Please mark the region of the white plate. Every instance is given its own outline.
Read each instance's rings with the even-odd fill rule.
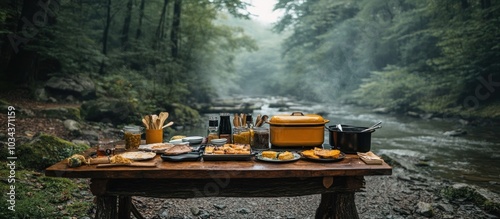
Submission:
[[[125,158],[136,161],[142,160],[146,160],[154,158],[156,155],[156,153],[152,152],[146,152],[138,151],[136,152],[127,152],[120,154],[118,154],[124,158]]]
[[[192,144],[199,144],[203,141],[203,137],[201,136],[189,136],[187,137],[182,139],[182,141],[191,143]]]

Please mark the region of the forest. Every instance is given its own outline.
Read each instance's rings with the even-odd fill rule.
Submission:
[[[246,10],[250,3],[240,0],[124,0],[27,0],[21,1],[10,0],[0,2],[0,74],[3,91],[21,87],[27,89],[36,98],[40,99],[39,89],[44,87],[51,78],[81,76],[90,79],[97,86],[92,96],[76,97],[76,102],[96,100],[100,102],[122,101],[131,109],[131,117],[148,112],[178,109],[186,116],[195,115],[198,103],[210,104],[214,99],[227,94],[268,95],[282,95],[318,101],[349,103],[386,108],[392,111],[404,113],[410,111],[448,114],[465,118],[475,117],[500,118],[499,86],[500,54],[500,1],[485,0],[279,0],[273,9],[283,12],[283,16],[271,26],[274,35],[259,36],[259,29],[266,28],[250,22],[252,15]]]

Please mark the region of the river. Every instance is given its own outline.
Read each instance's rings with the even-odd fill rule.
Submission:
[[[240,98],[245,102],[262,104],[261,109],[253,112],[254,117],[259,114],[266,115],[288,114],[294,111],[301,111],[305,113],[321,114],[331,122],[326,125],[345,124],[363,126],[369,126],[378,121],[382,121],[382,128],[376,130],[372,135],[372,143],[371,150],[378,154],[383,154],[404,159],[421,161],[419,166],[412,165],[413,169],[433,177],[454,182],[460,182],[475,185],[500,194],[500,166],[495,162],[500,161],[499,145],[500,138],[496,133],[500,127],[487,127],[465,126],[456,121],[448,121],[440,119],[423,119],[405,116],[398,116],[390,114],[378,114],[369,109],[350,105],[324,104],[301,102],[297,102],[284,98],[248,98]],[[459,128],[468,131],[466,135],[455,137],[446,136],[442,133]],[[202,135],[206,134],[206,125],[189,131],[192,134]],[[286,107],[282,106],[275,108],[269,106],[276,103],[286,103]],[[328,131],[325,131],[325,142],[328,143]],[[206,119],[211,115],[204,115]]]

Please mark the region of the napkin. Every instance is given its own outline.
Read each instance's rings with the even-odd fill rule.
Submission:
[[[383,163],[383,159],[373,153],[374,152],[368,151],[370,152],[363,153],[359,152],[357,153],[361,160],[363,160],[366,164],[371,165],[380,165]]]

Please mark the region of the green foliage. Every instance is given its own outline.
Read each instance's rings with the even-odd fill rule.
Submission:
[[[493,201],[495,200],[488,199],[483,195],[475,189],[471,187],[463,185],[464,186],[451,186],[444,188],[441,192],[444,196],[451,200],[460,199],[464,199],[473,203],[480,206],[488,212],[495,215],[500,215],[500,203]]]
[[[10,184],[5,181],[0,182],[0,190],[6,193],[10,190],[10,185],[15,185],[15,211],[7,210],[10,205],[5,197],[0,200],[0,207],[5,210],[0,211],[0,218],[63,218],[88,216],[88,212],[92,204],[91,200],[84,199],[79,195],[82,188],[88,188],[88,183],[84,183],[64,178],[56,178],[46,177],[41,173],[28,170],[16,170],[16,180],[14,184]],[[3,176],[9,176],[9,170],[5,162],[0,162],[0,174]]]
[[[44,169],[64,159],[69,157],[74,154],[82,152],[89,147],[85,145],[77,145],[57,137],[41,133],[33,138],[33,140],[28,143],[20,145],[16,147],[17,153],[22,154],[27,156],[20,156],[20,159],[18,161],[20,167],[38,170]],[[2,156],[4,158],[8,156]]]

